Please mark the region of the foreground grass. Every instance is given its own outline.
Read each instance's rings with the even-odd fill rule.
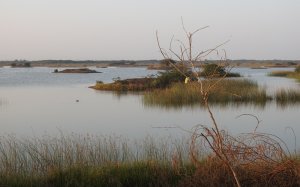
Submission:
[[[210,91],[209,98],[209,102],[215,104],[226,104],[230,102],[241,103],[257,103],[255,104],[264,103],[267,101],[273,99],[267,95],[265,89],[259,87],[255,82],[245,79],[241,80],[233,79],[224,79],[221,83],[217,83]],[[180,83],[174,84],[169,88],[162,90],[156,90],[151,92],[147,92],[143,98],[146,105],[174,106],[193,105],[199,105],[203,100],[201,93],[201,88],[200,84],[196,82],[193,82],[188,84],[184,84]],[[209,86],[214,84],[218,80],[203,80],[203,87],[205,91]]]
[[[205,149],[199,145],[198,150],[193,149],[194,155],[197,151],[199,161],[196,162],[189,157],[190,153],[189,144],[182,140],[170,141],[167,139],[155,140],[151,138],[146,138],[142,141],[130,145],[128,140],[117,137],[97,137],[74,135],[69,136],[50,137],[31,139],[17,139],[11,136],[1,137],[0,146],[0,186],[46,186],[51,187],[68,186],[72,187],[81,186],[172,186],[234,186],[234,181],[224,162],[220,161],[216,155],[210,153],[203,157],[198,154],[205,151]],[[262,162],[254,160],[236,167],[242,186],[300,186],[300,181],[299,173],[300,167],[300,161],[295,157],[285,157],[285,159],[277,160],[274,156],[272,162]]]
[[[67,136],[63,135],[59,137],[52,137],[46,136],[42,138],[26,139],[18,139],[12,136],[0,137],[0,186],[104,186],[175,186],[182,177],[180,173],[193,173],[193,167],[188,162],[188,143],[184,140],[156,139],[148,137],[141,141],[130,142],[128,139],[115,136],[106,137],[73,135]],[[173,167],[171,163],[174,154],[177,154],[178,167]]]
[[[29,176],[17,174],[5,174],[0,176],[0,184],[4,186],[16,187],[25,186],[47,186],[55,187],[66,186],[70,187],[93,186],[113,187],[118,186],[126,187],[137,186],[141,187],[148,186],[173,186],[186,187],[209,186],[226,186],[230,187],[235,185],[230,173],[224,164],[216,160],[205,159],[200,167],[196,168],[190,165],[184,166],[178,169],[169,165],[163,165],[156,163],[139,162],[128,164],[111,165],[104,167],[86,167],[80,166],[69,168],[62,170],[52,170],[42,176]],[[298,171],[300,168],[299,161],[291,159],[274,165],[260,165],[256,163],[247,166],[238,168],[239,176],[242,186],[283,186],[287,187],[300,185],[300,177]]]
[[[5,173],[0,176],[0,185],[11,186],[54,186],[52,187],[67,186],[73,187],[80,186],[128,186],[126,187],[135,186],[176,186],[183,177],[179,172],[183,172],[186,174],[192,175],[194,170],[192,167],[189,172],[186,170],[179,171],[174,169],[167,165],[164,165],[153,162],[135,162],[127,164],[124,163],[105,166],[88,166],[80,165],[63,169],[53,169],[39,176],[32,175],[32,176],[20,174],[7,174]]]

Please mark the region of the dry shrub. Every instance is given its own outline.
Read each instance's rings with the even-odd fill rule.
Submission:
[[[191,148],[191,159],[197,167],[194,175],[182,181],[181,186],[233,186],[238,185],[236,180],[238,180],[240,186],[300,186],[300,174],[299,176],[300,167],[299,162],[290,155],[283,141],[274,135],[256,132],[244,134],[236,137],[230,135],[223,130],[219,135],[214,128],[202,127],[197,128],[192,135]],[[207,146],[212,150],[211,154],[204,160],[198,160],[195,149],[198,140]],[[234,179],[233,171],[237,175]]]
[[[268,186],[279,186],[277,187],[286,186],[284,187],[293,186],[300,186],[299,173],[299,169],[300,167],[296,160],[287,160],[281,163],[275,164],[259,163],[257,162],[246,165],[242,165],[236,168],[241,186],[261,186],[263,187]],[[221,160],[216,157],[211,157],[213,158],[208,158],[203,162],[201,166],[197,167],[196,171],[193,176],[185,177],[177,186],[191,187],[206,186],[213,186],[226,186],[230,187],[236,185],[234,180],[226,165]]]
[[[235,182],[233,178],[226,165],[219,159],[215,157],[211,157],[204,160],[201,165],[198,166],[194,174],[194,175],[184,178],[178,185],[178,186],[187,187],[194,187],[205,186],[209,187],[222,186],[234,186]]]
[[[299,169],[298,163],[293,160],[286,147],[283,141],[279,138],[269,134],[261,133],[257,133],[255,128],[254,133],[243,134],[239,136],[233,136],[225,131],[221,130],[210,108],[210,98],[219,86],[223,84],[227,73],[220,71],[220,67],[229,67],[224,49],[224,56],[220,56],[220,63],[216,65],[211,66],[211,69],[205,78],[213,81],[205,85],[205,81],[201,78],[199,73],[195,67],[195,64],[203,65],[206,57],[212,53],[220,54],[220,47],[227,43],[227,41],[213,48],[194,53],[193,36],[200,31],[208,27],[201,28],[191,32],[187,31],[182,21],[183,30],[187,41],[174,40],[178,42],[178,51],[174,50],[172,46],[173,38],[172,38],[168,51],[161,47],[157,33],[157,40],[158,46],[162,55],[165,59],[173,59],[170,57],[175,56],[179,62],[189,64],[193,76],[188,75],[180,70],[175,64],[171,64],[175,69],[183,74],[188,79],[196,79],[200,88],[199,95],[202,99],[204,105],[208,112],[212,124],[211,127],[201,126],[196,127],[191,136],[190,153],[191,160],[196,167],[196,171],[194,175],[182,181],[181,186],[275,186],[300,186],[298,173]],[[211,151],[210,156],[203,160],[199,159],[197,147],[201,143]],[[283,76],[281,71],[280,76]]]

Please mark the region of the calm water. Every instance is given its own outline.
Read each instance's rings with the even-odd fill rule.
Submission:
[[[169,109],[148,107],[143,105],[140,94],[117,95],[111,92],[96,91],[88,88],[98,80],[110,82],[117,77],[124,78],[149,76],[157,71],[140,68],[92,68],[104,73],[98,74],[52,74],[54,68],[0,68],[0,135],[7,134],[14,134],[18,136],[39,136],[45,134],[55,135],[61,133],[70,133],[112,135],[110,134],[120,135],[131,138],[142,138],[148,135],[160,137],[167,136],[180,136],[186,133],[176,128],[160,128],[164,127],[181,127],[188,130],[199,124],[210,126],[211,122],[206,111],[197,107],[185,107],[178,109]],[[284,107],[277,106],[276,103],[270,103],[265,106],[230,106],[226,107],[214,106],[212,109],[220,126],[234,134],[253,131],[256,125],[256,119],[246,116],[236,119],[239,114],[254,114],[261,120],[258,130],[277,135],[287,142],[292,149],[294,148],[294,137],[287,127],[292,127],[296,135],[300,134],[299,113],[300,115],[299,105]],[[266,87],[270,93],[279,88],[300,88],[299,84],[291,79],[267,77],[266,74],[275,69],[264,69],[256,70],[244,68],[232,70],[239,72],[250,79],[254,79],[261,85]],[[298,135],[297,149],[300,147],[300,138]]]

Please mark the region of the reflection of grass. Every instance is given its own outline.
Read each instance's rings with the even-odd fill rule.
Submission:
[[[215,155],[211,154],[207,157],[199,157],[200,153],[206,152],[204,145],[199,144],[191,150],[187,142],[180,140],[169,141],[168,139],[155,140],[154,138],[146,138],[142,141],[131,144],[125,139],[118,137],[96,137],[90,136],[70,135],[72,136],[51,137],[47,137],[39,139],[25,139],[19,140],[13,137],[1,137],[0,142],[0,186],[95,186],[221,186],[234,186],[234,181],[225,165]],[[299,160],[288,158],[284,160],[274,160],[274,163],[254,161],[240,165],[237,169],[242,186],[271,186],[275,185],[284,186],[299,186]],[[192,159],[190,159],[191,151],[193,152],[193,157],[197,154],[201,162],[197,163]],[[241,154],[240,152],[236,153],[232,152],[232,154]]]
[[[2,106],[8,104],[8,101],[5,99],[0,98],[0,106]]]
[[[218,84],[210,91],[209,100],[210,103],[227,104],[231,102],[240,103],[267,103],[265,102],[271,99],[271,98],[267,96],[265,89],[259,88],[257,84],[252,81],[248,80],[239,80],[229,79],[222,81]],[[144,99],[145,104],[153,105],[172,106],[180,106],[187,105],[200,104],[203,100],[201,93],[201,88],[199,83],[193,83],[187,84],[177,83],[169,88],[162,90],[156,90],[145,94]],[[205,90],[209,85],[213,84],[215,80],[204,80],[203,85]]]
[[[280,90],[278,90],[275,94],[275,99],[278,105],[283,107],[292,104],[296,104],[300,102],[300,90],[288,89],[289,90],[282,89]]]

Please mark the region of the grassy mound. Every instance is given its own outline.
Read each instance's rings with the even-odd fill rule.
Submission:
[[[100,81],[97,82],[96,85],[89,87],[97,90],[116,91],[141,91],[150,90],[154,88],[153,82],[154,80],[154,78],[136,78],[134,79],[130,79],[120,80],[114,81],[116,82],[106,84]]]

